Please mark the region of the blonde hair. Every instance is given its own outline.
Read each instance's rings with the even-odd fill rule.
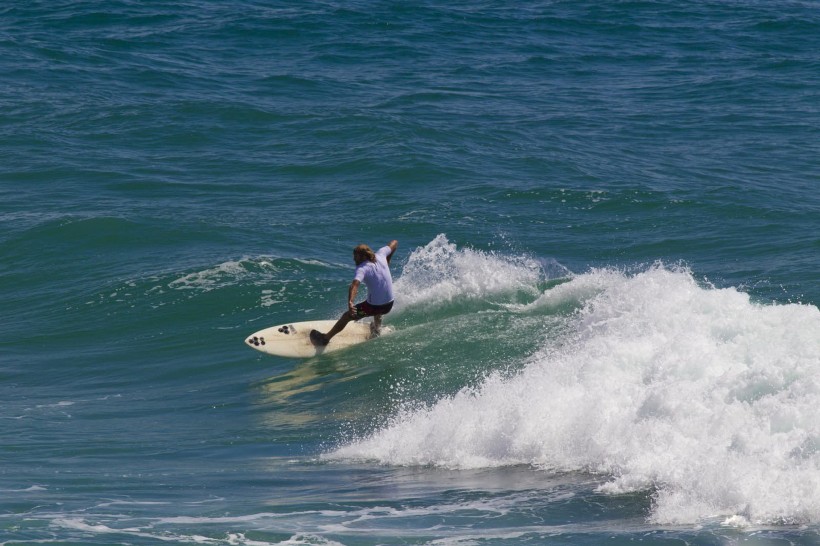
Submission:
[[[364,244],[360,244],[354,248],[353,252],[354,256],[354,260],[357,264],[361,263],[365,261],[376,262],[376,256],[372,249],[368,245]]]

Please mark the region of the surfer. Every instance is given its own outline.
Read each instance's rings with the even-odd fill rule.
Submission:
[[[357,321],[368,316],[373,316],[372,330],[375,336],[380,332],[382,316],[390,312],[394,298],[393,293],[392,278],[389,268],[390,261],[398,246],[398,240],[392,240],[389,244],[374,252],[367,244],[360,244],[353,249],[353,257],[356,267],[354,278],[349,287],[348,311],[344,313],[330,331],[324,334],[315,329],[310,332],[310,339],[316,345],[327,345],[334,336],[343,330],[351,320]],[[364,281],[368,291],[366,300],[358,304],[354,304],[359,286]]]

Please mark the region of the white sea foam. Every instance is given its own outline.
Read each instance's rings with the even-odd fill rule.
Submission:
[[[685,269],[656,265],[634,274],[596,269],[550,289],[520,312],[550,312],[555,305],[576,299],[578,309],[569,315],[568,337],[532,355],[518,376],[491,375],[476,389],[465,389],[424,409],[406,409],[369,437],[355,440],[326,456],[335,459],[368,459],[396,465],[438,465],[452,469],[528,464],[546,469],[602,473],[601,492],[616,494],[637,491],[653,491],[655,501],[650,519],[658,523],[689,523],[717,517],[728,524],[820,523],[820,311],[813,305],[757,304],[741,291],[702,285]],[[455,269],[417,298],[430,299],[457,294],[483,294],[497,287],[472,268]],[[491,269],[501,263],[496,257],[455,250],[446,241],[432,242],[424,252],[452,264],[483,262]],[[509,262],[511,283],[531,283],[533,272],[526,262]],[[412,283],[422,274],[411,269]]]
[[[451,301],[455,298],[468,298],[483,297],[490,294],[520,290],[534,291],[544,272],[539,261],[525,257],[513,257],[470,249],[459,249],[441,234],[425,246],[418,248],[412,252],[395,283],[398,307]]]
[[[46,491],[48,488],[38,485],[33,485],[23,489],[0,489],[0,492],[5,493],[20,493],[37,492]]]
[[[74,517],[56,517],[50,522],[50,526],[54,528],[79,532],[86,536],[110,535],[135,537],[149,540],[155,543],[190,543],[208,545],[220,545],[227,544],[239,546],[272,546],[282,544],[324,544],[333,545],[338,544],[331,541],[327,541],[319,537],[316,542],[293,542],[294,536],[290,541],[282,542],[273,542],[252,540],[247,538],[244,533],[227,533],[226,538],[215,538],[202,535],[182,533],[176,533],[164,530],[158,531],[151,529],[144,530],[136,527],[121,528],[109,526],[103,523],[88,523],[85,519]],[[0,543],[1,546],[7,543]]]
[[[169,288],[181,290],[197,290],[206,292],[234,284],[239,279],[248,278],[261,271],[269,275],[278,271],[277,266],[271,260],[264,258],[253,259],[245,258],[237,261],[230,260],[219,264],[213,267],[187,274],[172,281],[168,284]]]

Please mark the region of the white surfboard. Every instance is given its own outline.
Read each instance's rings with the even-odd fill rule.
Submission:
[[[252,348],[267,354],[290,358],[307,358],[343,349],[369,340],[373,338],[369,322],[351,322],[325,346],[314,345],[309,338],[310,330],[315,329],[324,333],[330,330],[336,322],[335,320],[318,320],[283,324],[274,326],[258,331],[246,338],[245,342]],[[381,335],[389,333],[390,327],[382,327]]]

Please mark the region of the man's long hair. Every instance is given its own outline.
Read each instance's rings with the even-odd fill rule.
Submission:
[[[368,245],[364,244],[360,244],[354,248],[353,252],[354,256],[354,260],[357,265],[366,261],[375,262],[376,260],[376,256],[374,252]]]

